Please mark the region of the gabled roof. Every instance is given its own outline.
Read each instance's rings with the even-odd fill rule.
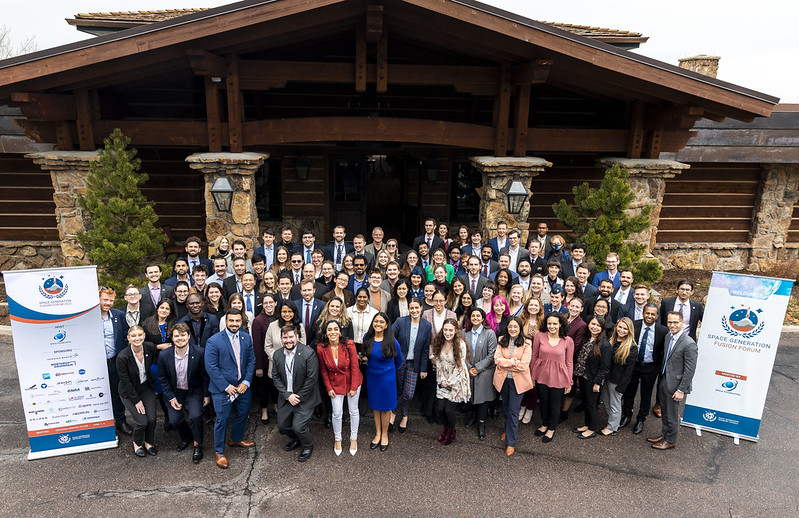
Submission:
[[[582,86],[586,90],[603,88],[606,93],[624,92],[628,96],[650,102],[699,107],[712,116],[745,119],[769,115],[777,98],[633,53],[593,39],[471,0],[383,0],[387,19],[398,27],[414,27],[413,36],[424,44],[458,45],[484,58],[492,57],[498,62],[522,63],[541,58],[552,60],[554,64],[549,80]],[[362,23],[367,2],[363,0],[244,0],[239,2],[129,29],[104,36],[0,61],[0,100],[8,97],[11,85],[73,84],[82,80],[81,72],[90,69],[94,75],[106,73],[111,62],[122,68],[133,58],[140,66],[185,58],[185,50],[193,46],[223,52],[236,47],[231,41],[244,36],[272,44],[263,28],[275,33],[285,29],[284,20],[302,20],[305,27],[334,29]],[[305,32],[282,33],[284,41],[304,41]]]

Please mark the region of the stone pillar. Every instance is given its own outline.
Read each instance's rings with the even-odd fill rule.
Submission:
[[[719,56],[712,56],[701,54],[696,56],[678,59],[678,63],[681,68],[693,71],[713,78],[717,77],[720,58]]]
[[[799,164],[764,164],[762,168],[761,179],[753,212],[753,226],[750,235],[750,243],[751,249],[747,266],[748,271],[760,271],[778,259],[779,252],[785,246],[792,217],[794,205],[799,199]]]
[[[642,209],[647,206],[651,207],[650,217],[651,227],[644,231],[630,236],[629,240],[647,245],[646,253],[650,252],[655,247],[656,237],[667,179],[673,178],[684,170],[690,168],[690,165],[670,160],[649,159],[607,158],[600,160],[600,163],[608,168],[617,165],[629,171],[628,183],[636,196],[630,204],[626,214],[633,216],[641,213]]]
[[[77,202],[77,195],[86,193],[86,183],[90,164],[100,158],[96,151],[49,151],[25,155],[30,158],[45,171],[49,171],[54,189],[55,214],[57,222],[65,266],[72,266],[89,264],[85,251],[78,242],[77,237],[78,232],[84,231],[86,218]]]
[[[512,216],[506,210],[506,197],[503,191],[508,182],[517,176],[531,195],[531,184],[532,178],[543,172],[546,167],[551,167],[553,164],[541,158],[531,157],[506,157],[478,156],[469,158],[473,166],[482,173],[483,181],[483,186],[480,191],[481,200],[480,207],[480,225],[484,232],[485,240],[496,236],[496,226],[499,221],[505,221],[510,228],[518,228],[521,233],[521,242],[525,243],[528,235],[529,227],[528,219],[530,210],[529,196],[524,203],[520,214]]]
[[[190,168],[203,171],[205,183],[204,193],[206,216],[206,238],[209,242],[221,235],[232,235],[233,239],[240,239],[244,241],[248,249],[252,249],[259,232],[254,174],[263,164],[268,154],[246,152],[242,153],[197,153],[186,158]],[[228,177],[235,190],[230,212],[222,212],[217,209],[210,191],[217,177],[223,173]]]

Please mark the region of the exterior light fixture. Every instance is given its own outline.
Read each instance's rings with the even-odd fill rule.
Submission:
[[[218,210],[222,212],[229,212],[231,208],[234,189],[229,179],[223,174],[215,180],[215,181],[210,191]]]

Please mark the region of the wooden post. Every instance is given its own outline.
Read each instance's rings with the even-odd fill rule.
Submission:
[[[500,68],[499,87],[495,100],[494,111],[495,143],[495,156],[500,157],[506,156],[508,145],[508,131],[511,90],[510,71],[510,67],[508,63],[502,63]]]
[[[205,77],[205,84],[206,104],[208,137],[208,147],[210,152],[222,152],[221,129],[220,116],[219,93],[218,84],[213,82],[211,77]]]
[[[229,57],[227,67],[227,90],[228,112],[229,134],[229,141],[230,151],[234,153],[238,153],[242,151],[243,147],[242,121],[243,111],[243,106],[239,82],[238,65],[238,55],[233,55]]]

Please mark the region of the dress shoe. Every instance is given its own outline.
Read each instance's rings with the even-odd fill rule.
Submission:
[[[645,439],[650,443],[655,443],[660,442],[664,439],[662,435],[658,435],[660,436],[648,437]]]
[[[147,454],[146,453],[143,447],[137,447],[134,452],[136,456],[141,457],[146,457]]]
[[[301,443],[300,441],[295,439],[296,440],[292,440],[285,444],[284,449],[286,451],[292,451],[300,447]]]
[[[476,417],[473,413],[467,421],[465,426],[468,428],[474,426],[477,421]]]
[[[118,431],[124,434],[130,436],[132,436],[133,432],[133,430],[131,426],[126,422],[121,422],[116,425]]]
[[[619,426],[621,428],[626,427],[631,421],[631,417],[627,416],[623,416],[620,421]]]
[[[676,444],[675,443],[671,443],[667,442],[664,438],[664,440],[651,444],[652,448],[660,450],[666,450],[670,449],[675,448]]]
[[[355,455],[357,452],[357,442],[356,440],[355,445],[354,449],[352,444],[354,442],[352,441],[351,441],[349,452],[352,455],[350,456],[355,456]]]
[[[202,446],[197,445],[193,447],[192,462],[195,464],[197,464],[201,461],[203,457],[203,451]]]
[[[268,418],[261,418],[260,420],[261,424],[268,425],[271,421],[270,417],[266,417]]]
[[[380,444],[380,450],[381,452],[385,452],[389,447],[389,444],[384,444],[386,445]]]
[[[637,435],[643,432],[643,430],[644,422],[640,420],[637,420],[635,424],[633,429],[633,433]]]
[[[156,456],[158,454],[158,450],[157,447],[153,446],[150,446],[150,447],[146,449],[147,453],[152,456]]]
[[[552,441],[554,437],[554,434],[551,436],[544,435],[542,438],[542,442],[544,443],[548,443]]]
[[[189,445],[192,442],[189,440],[181,440],[181,441],[177,447],[177,451],[180,452],[184,451]]]
[[[588,435],[584,435],[581,433],[580,433],[576,436],[580,439],[588,439],[592,438],[597,437],[597,433],[595,432],[590,432],[592,433]]]
[[[215,453],[216,465],[221,468],[226,470],[229,466],[228,460],[224,454]]]
[[[478,422],[477,426],[478,428],[478,439],[482,441],[486,439],[485,422],[480,421],[482,422]]]
[[[340,456],[342,454],[343,450],[342,448],[336,448],[334,445],[334,452],[336,456]]]
[[[241,441],[236,441],[228,440],[228,445],[232,447],[237,447],[248,448],[253,447],[255,446],[255,442],[251,440],[242,439]]]
[[[655,417],[660,418],[662,414],[662,412],[660,404],[655,404],[653,407],[652,412]]]
[[[536,430],[534,433],[534,435],[538,437],[543,436],[546,432],[547,430],[536,429]]]
[[[601,435],[606,437],[619,435],[618,434],[618,431],[612,431],[609,433],[600,432]]]
[[[508,457],[513,455],[515,451],[515,448],[511,446],[507,446],[505,450],[506,456],[508,456]]]
[[[407,425],[403,427],[403,426],[398,425],[398,429],[399,433],[405,433],[407,429]]]
[[[311,456],[313,450],[312,446],[307,448],[303,448],[299,456],[298,457],[298,462],[304,462],[308,460]]]
[[[579,434],[580,434],[583,432],[588,430],[588,428],[587,427],[579,428],[581,427],[576,427],[571,429],[572,433]]]
[[[500,436],[500,440],[503,441],[505,441],[506,437],[506,433],[504,432],[502,432]]]
[[[370,441],[370,448],[371,450],[378,449],[376,448],[380,445],[379,441],[376,443],[371,443]]]

